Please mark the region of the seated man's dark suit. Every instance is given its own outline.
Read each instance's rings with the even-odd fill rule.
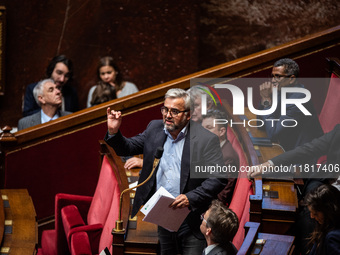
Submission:
[[[21,118],[18,123],[18,130],[20,130],[31,127],[36,125],[41,124],[41,110],[38,110],[40,111],[32,115]],[[71,112],[59,111],[59,116],[65,116],[69,114],[71,114]]]
[[[298,147],[293,150],[284,153],[270,160],[276,165],[304,164],[309,162],[310,158],[319,158],[320,156],[327,155],[327,164],[340,164],[340,123],[334,127],[334,129],[328,133],[327,133],[320,137],[315,139],[310,142]]]
[[[195,122],[190,122],[185,140],[181,162],[180,193],[186,195],[189,201],[191,211],[178,232],[183,234],[187,233],[191,230],[196,234],[204,239],[199,229],[201,222],[200,215],[207,210],[211,202],[223,188],[227,180],[214,178],[204,179],[198,179],[190,178],[190,163],[195,164],[218,165],[224,165],[218,137]],[[145,180],[151,172],[156,148],[162,147],[166,139],[164,128],[163,120],[155,120],[150,122],[147,128],[143,133],[131,138],[126,138],[119,132],[114,136],[110,138],[106,135],[105,140],[116,151],[117,155],[122,156],[137,155],[143,153],[143,167],[139,179],[139,183]],[[154,194],[156,187],[156,175],[155,172],[151,179],[143,186],[137,188],[132,211],[132,216],[136,215],[141,206]],[[161,158],[161,160],[166,160],[166,158]]]
[[[219,245],[215,246],[209,253],[205,253],[205,255],[236,255],[238,251],[237,250],[235,246],[231,243],[230,242],[227,248],[226,246],[226,249]]]
[[[34,87],[39,83],[37,81],[36,83],[32,83],[27,86],[24,97],[23,114],[24,117],[27,116],[34,114],[41,110],[40,106],[37,103],[34,97],[33,92]],[[65,111],[74,112],[78,111],[78,98],[77,93],[74,87],[70,86],[72,85],[65,84],[62,88],[62,90],[61,90],[64,100],[65,107]]]
[[[294,104],[288,104],[286,107],[286,115],[281,115],[281,94],[282,93],[278,92],[278,102],[277,109],[273,113],[268,115],[257,116],[264,121],[264,125],[267,135],[272,141],[278,141],[283,148],[287,151],[291,150],[307,142],[309,142],[313,139],[321,136],[323,132],[313,105],[311,101],[310,101],[302,105],[313,115],[309,116],[305,116],[298,107]],[[293,127],[285,127],[280,123],[286,119],[293,119],[298,122],[297,126]],[[304,94],[300,93],[287,93],[287,99],[297,99],[304,98]],[[287,121],[283,124],[292,126],[296,124],[291,121]],[[304,88],[304,86],[300,84],[296,84],[294,87],[300,88]],[[267,121],[264,120],[273,119],[279,120],[277,121]],[[263,108],[263,105],[261,109],[267,109],[271,107]]]
[[[320,156],[327,155],[327,164],[330,164],[334,166],[340,167],[340,126],[338,123],[333,130],[314,140],[285,153],[273,158],[272,161],[276,166],[285,165],[298,164],[302,164],[309,163],[311,158],[319,158]],[[310,219],[310,214],[308,208],[302,207],[299,214],[297,221],[296,231],[300,234],[301,238],[308,237],[314,228],[314,221]],[[311,178],[307,180],[310,184],[305,186],[307,186],[304,192],[306,194],[320,185],[327,183],[331,180],[324,178],[319,178],[317,179]],[[299,240],[299,235],[297,237],[297,244],[300,244],[302,248],[300,249],[306,249],[307,245],[307,241],[305,239]],[[335,179],[339,173],[332,172],[331,178]],[[324,177],[327,173],[323,173]]]

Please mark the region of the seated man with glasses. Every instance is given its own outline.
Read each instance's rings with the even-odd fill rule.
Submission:
[[[273,141],[278,141],[285,151],[290,151],[323,135],[323,132],[318,117],[311,100],[303,105],[312,115],[304,115],[295,104],[287,104],[286,111],[286,115],[281,115],[281,87],[288,87],[305,88],[298,82],[299,70],[298,64],[292,59],[286,58],[281,59],[274,63],[271,76],[272,76],[271,82],[266,82],[260,86],[261,104],[263,109],[270,109],[272,102],[272,91],[274,87],[278,88],[278,108],[271,114],[257,117],[263,119],[265,124],[265,129],[269,138]],[[300,247],[296,247],[300,253],[305,254],[303,250],[306,246],[308,235],[308,229],[313,229],[313,223],[310,219],[309,214],[301,207],[296,221],[296,225],[294,231]],[[322,180],[314,178],[304,179],[304,187],[299,198],[303,198],[309,190],[310,190]],[[303,93],[287,93],[287,99],[293,100],[306,97]],[[288,119],[294,119],[298,124],[294,127],[284,127],[281,122]],[[316,163],[317,159],[310,155],[307,163],[312,164]],[[274,119],[277,121],[264,121],[269,119]]]
[[[136,215],[142,205],[162,186],[175,197],[174,203],[168,205],[174,209],[188,207],[190,212],[177,232],[171,232],[164,228],[158,226],[158,235],[162,254],[177,254],[194,255],[201,254],[206,244],[205,239],[200,230],[200,214],[207,210],[211,202],[224,187],[227,183],[227,179],[218,179],[212,173],[207,179],[205,174],[194,179],[189,168],[198,162],[207,166],[224,165],[223,158],[218,137],[195,122],[190,120],[190,94],[182,89],[171,89],[166,92],[164,104],[161,109],[162,119],[151,121],[144,132],[136,136],[129,138],[124,137],[119,129],[122,121],[121,112],[107,109],[107,119],[108,131],[104,140],[112,147],[119,156],[126,156],[143,154],[143,167],[140,174],[139,183],[147,179],[153,169],[154,153],[158,147],[163,147],[164,151],[155,174],[143,185],[137,189],[131,214],[132,218]]]
[[[320,137],[323,133],[317,114],[311,101],[304,104],[304,106],[312,115],[304,115],[298,107],[294,104],[288,104],[286,108],[286,115],[281,115],[281,87],[289,87],[304,88],[304,86],[298,82],[299,70],[299,65],[293,60],[288,58],[277,60],[274,64],[271,75],[271,80],[260,85],[261,105],[260,110],[271,108],[272,102],[272,91],[275,86],[278,90],[278,108],[271,114],[258,116],[258,118],[264,120],[264,125],[266,131],[269,138],[273,141],[279,142],[286,151],[294,149],[298,146],[310,141],[315,138]],[[306,96],[302,93],[295,92],[297,93],[287,93],[287,99],[293,100],[303,98]],[[294,121],[288,121],[288,119],[293,119],[297,125],[289,124]],[[282,121],[286,120],[286,126],[282,125]],[[270,119],[276,121],[265,121]],[[286,127],[288,126],[295,126],[293,127]]]
[[[200,226],[201,233],[204,235],[207,242],[207,246],[202,254],[207,255],[235,255],[237,251],[236,247],[231,243],[239,227],[239,223],[237,215],[230,209],[217,200],[213,200],[211,206],[205,213],[201,215],[202,222]]]

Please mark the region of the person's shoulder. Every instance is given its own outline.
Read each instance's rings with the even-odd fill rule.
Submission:
[[[39,111],[33,114],[27,116],[20,119],[19,121],[21,120],[25,120],[23,121],[36,118],[39,116],[41,116],[41,112],[39,109]]]
[[[135,93],[139,91],[136,85],[130,82],[126,81],[124,83],[124,87],[123,87],[121,92],[118,94],[117,98],[119,98]]]
[[[66,111],[60,111],[60,116],[65,116],[71,114],[72,114],[72,112]]]
[[[41,117],[41,113],[39,110],[38,112],[28,116],[23,117],[20,119],[19,119],[18,123],[18,127],[21,127],[21,129],[29,127],[26,124],[31,122],[35,120],[35,119],[39,120]]]
[[[31,119],[34,114],[32,115],[26,116],[19,119],[19,124],[22,123],[28,122],[26,121],[30,119]]]
[[[129,88],[133,88],[138,90],[137,86],[133,83],[128,81],[125,81],[125,86],[123,87],[127,86]]]
[[[95,84],[97,85],[93,85],[90,89],[89,92],[94,91],[97,87],[99,85]]]
[[[149,122],[148,127],[149,128],[157,128],[162,127],[163,129],[164,125],[163,120],[159,119],[155,120],[153,120]]]
[[[289,92],[288,97],[293,98],[304,98],[307,96],[303,93],[299,92]],[[305,89],[305,86],[303,84],[297,83],[293,86],[291,87],[294,88]]]
[[[217,139],[217,136],[208,130],[203,127],[202,126],[201,124],[194,121],[190,121],[190,126],[189,124],[190,132],[194,135],[200,136],[210,139],[216,137]]]
[[[334,238],[334,237],[338,238],[339,242],[340,245],[340,229],[335,229],[330,231],[329,231],[326,236],[326,239]]]
[[[29,91],[33,91],[34,87],[39,83],[37,82],[33,82],[35,83],[29,83],[31,84],[27,85],[27,90]]]
[[[229,255],[226,250],[219,245],[217,245],[207,254],[210,255]],[[230,255],[232,255],[231,253]]]
[[[326,250],[331,251],[336,250],[340,250],[340,229],[335,229],[330,231],[329,231],[326,236],[325,239]]]

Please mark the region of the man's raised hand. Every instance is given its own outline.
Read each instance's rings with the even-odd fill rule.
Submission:
[[[115,111],[110,109],[110,107],[108,107],[107,110],[107,121],[108,131],[110,135],[114,135],[114,134],[118,133],[118,131],[120,127],[122,120],[121,112],[119,111]]]

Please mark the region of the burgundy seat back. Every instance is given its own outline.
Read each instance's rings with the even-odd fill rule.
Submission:
[[[338,110],[339,108],[340,110],[340,78],[336,75],[333,73],[331,77],[329,86],[326,98],[323,107],[319,116],[320,123],[324,133],[326,133],[332,130],[335,126],[335,125],[340,123],[340,116]]]
[[[120,195],[121,193],[118,181],[117,182],[117,177],[113,173],[110,189],[112,190],[112,194],[110,195],[111,199],[111,201],[108,207],[109,210],[105,221],[103,224],[103,228],[100,240],[98,253],[107,247],[110,251],[112,254],[112,233],[111,235],[112,230],[115,226],[115,223],[119,216]],[[100,202],[96,203],[94,202],[95,198],[94,196],[93,200],[94,206],[100,206]],[[115,172],[119,171],[116,164],[111,166],[115,168]],[[94,214],[95,209],[91,210],[91,214]],[[89,214],[90,216],[90,211]]]
[[[243,242],[245,235],[244,225],[249,219],[249,210],[250,206],[249,195],[253,194],[252,187],[251,189],[251,184],[246,177],[246,172],[240,172],[236,183],[234,192],[232,200],[230,204],[230,208],[235,212],[239,219],[239,228],[233,240],[233,243],[238,250]],[[227,130],[227,135],[228,139],[231,143],[234,149],[237,153],[239,157],[240,165],[240,169],[242,166],[244,167],[249,165],[247,159],[247,158],[237,137],[229,126]]]
[[[104,225],[107,219],[109,213],[111,209],[112,200],[117,194],[117,179],[111,166],[106,156],[103,157],[103,159],[99,179],[97,185],[91,204],[90,208],[87,215],[87,222],[89,225],[96,224],[100,223],[100,224]],[[118,190],[118,196],[120,195],[119,188]]]

